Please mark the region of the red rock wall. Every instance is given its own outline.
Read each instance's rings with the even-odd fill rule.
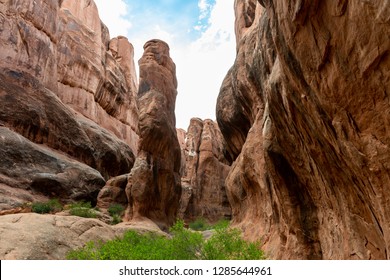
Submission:
[[[387,1],[364,2],[360,1],[247,1],[235,0],[236,13],[237,60],[223,82],[217,106],[217,117],[219,125],[228,145],[233,165],[226,182],[229,200],[232,206],[234,225],[243,229],[246,236],[251,239],[261,238],[264,248],[271,258],[284,259],[389,259],[390,233],[390,205],[387,198],[390,193],[390,117],[389,95],[390,89],[390,28],[389,5]]]
[[[196,118],[192,118],[187,132],[184,136],[181,145],[183,154],[184,164],[182,171],[182,192],[180,210],[180,217],[187,221],[192,221],[198,218],[204,218],[211,222],[215,222],[219,220],[231,217],[231,209],[227,198],[225,186],[225,180],[228,174],[230,168],[227,161],[224,156],[224,149],[225,145],[217,124],[211,120],[203,120]]]
[[[140,81],[138,95],[139,120],[138,129],[140,138],[138,155],[129,176],[126,191],[128,201],[127,218],[136,221],[147,219],[151,220],[165,230],[175,222],[181,193],[180,173],[181,163],[181,153],[175,125],[176,120],[174,111],[177,92],[176,67],[169,54],[169,46],[161,40],[151,40],[145,43],[143,55],[139,61],[140,71]]]
[[[0,126],[4,126],[2,142],[7,143],[26,142],[26,149],[15,151],[12,146],[2,146],[0,150],[0,191],[7,194],[5,200],[0,203],[2,208],[12,207],[21,202],[21,196],[30,201],[39,194],[64,198],[96,200],[97,193],[109,177],[127,173],[133,165],[137,148],[138,136],[136,132],[138,123],[138,111],[136,102],[137,82],[133,57],[133,48],[126,38],[120,37],[109,40],[108,30],[100,20],[94,1],[20,0],[5,0],[0,3]],[[18,167],[10,170],[12,163]],[[43,158],[49,161],[43,165]],[[15,195],[20,188],[21,193]],[[15,194],[10,189],[15,188]]]

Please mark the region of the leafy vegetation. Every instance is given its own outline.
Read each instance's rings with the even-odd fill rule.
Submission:
[[[121,222],[123,222],[122,221],[121,217],[124,211],[124,207],[122,205],[118,204],[111,204],[108,209],[108,212],[112,218],[112,224],[117,224]]]
[[[92,209],[91,202],[87,202],[81,201],[82,202],[77,202],[70,205],[69,208],[69,212],[71,215],[88,218],[96,218],[96,213],[94,209]]]
[[[62,206],[60,202],[56,199],[52,199],[46,202],[36,202],[32,203],[31,207],[32,211],[33,212],[41,214],[57,212],[62,210]]]
[[[264,253],[259,249],[259,243],[250,243],[243,240],[240,236],[240,232],[236,229],[230,229],[225,225],[215,229],[215,234],[208,240],[204,240],[201,233],[192,231],[185,229],[183,221],[178,221],[170,230],[172,235],[171,239],[155,233],[140,234],[134,231],[130,231],[126,232],[123,238],[118,238],[114,240],[106,242],[88,242],[83,248],[69,252],[67,256],[68,259],[90,260],[190,260],[212,260],[219,259],[223,260],[240,259],[264,259]]]
[[[123,214],[124,208],[122,205],[114,203],[115,204],[110,204],[109,209],[108,207],[108,211],[110,215],[110,216],[119,215]]]
[[[200,218],[199,218],[189,224],[189,228],[193,230],[200,231],[202,231],[207,230],[211,228],[210,224],[202,217]]]
[[[260,242],[248,242],[242,239],[241,232],[237,229],[233,229],[224,227],[220,227],[215,229],[216,232],[205,243],[202,251],[203,259],[210,260],[249,260],[266,259],[263,251],[259,250]]]
[[[193,230],[199,231],[203,231],[217,228],[224,227],[228,227],[229,223],[229,220],[223,219],[214,224],[211,224],[206,221],[203,217],[197,219],[196,220],[189,224],[189,228]]]

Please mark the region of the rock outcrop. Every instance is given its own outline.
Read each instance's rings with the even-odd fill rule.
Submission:
[[[138,136],[136,132],[138,124],[138,111],[136,102],[137,82],[133,56],[133,48],[126,38],[120,37],[109,40],[108,30],[100,20],[95,3],[89,0],[76,1],[26,0],[8,1],[0,1],[0,123],[1,129],[0,140],[8,145],[1,147],[0,153],[1,169],[0,178],[1,192],[10,194],[10,188],[19,188],[27,200],[40,194],[70,198],[96,199],[97,192],[108,178],[129,172],[134,163],[137,147]],[[20,198],[13,200],[2,199],[1,205],[2,209],[15,207]]]
[[[226,182],[229,200],[232,206],[234,225],[243,229],[246,236],[252,239],[262,238],[263,247],[271,258],[284,259],[390,259],[390,204],[388,199],[390,192],[390,104],[389,100],[390,84],[390,22],[388,1],[365,2],[359,1],[309,1],[235,0],[236,11],[237,59],[223,83],[217,105],[217,120],[228,146],[228,151],[233,165]]]
[[[75,216],[43,215],[32,213],[16,214],[0,216],[0,230],[1,234],[0,245],[0,260],[64,260],[70,250],[80,248],[90,241],[107,241],[122,236],[126,230],[133,230],[141,233],[148,232],[154,232],[158,234],[165,235],[156,225],[144,223],[136,224],[131,224],[123,223],[112,226],[106,224],[96,219],[84,218]]]
[[[136,105],[137,85],[137,80],[134,61],[134,51],[133,47],[126,38],[121,36],[110,40],[108,29],[100,20],[95,3],[90,0],[75,1],[63,0],[59,12],[59,18],[57,38],[57,55],[58,89],[57,94],[64,103],[86,117],[112,133],[131,147],[132,151],[136,152],[138,137],[136,133],[138,118],[138,110]]]
[[[206,218],[209,222],[215,222],[222,219],[230,218],[231,214],[230,204],[227,198],[225,186],[225,180],[229,172],[230,168],[227,161],[224,156],[224,151],[225,145],[217,124],[211,120],[203,120],[196,118],[192,118],[187,132],[181,144],[184,161],[184,167],[182,173],[182,192],[179,216],[187,221],[195,220],[200,217]]]
[[[175,104],[177,92],[177,85],[175,65],[169,54],[169,47],[165,42],[158,40],[150,40],[144,46],[144,54],[139,61],[140,71],[140,81],[138,95],[139,121],[138,125],[139,139],[139,146],[138,155],[129,176],[126,191],[128,201],[127,218],[131,220],[137,220],[145,218],[152,220],[163,229],[174,223],[178,209],[181,190],[180,178],[181,158],[181,152],[175,126]]]

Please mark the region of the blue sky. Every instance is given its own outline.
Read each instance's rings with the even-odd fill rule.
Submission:
[[[164,40],[169,44],[171,56],[176,65],[178,84],[178,94],[176,102],[176,119],[177,127],[187,129],[191,117],[195,117],[215,119],[215,106],[220,86],[225,75],[233,63],[235,54],[234,15],[233,5],[235,0],[190,0],[184,1],[170,0],[95,0],[99,10],[100,17],[109,28],[111,37],[121,35],[126,36],[135,47],[135,65],[143,53],[143,44],[147,41],[155,38]]]
[[[142,0],[144,1],[127,0],[126,2],[128,6],[128,16],[133,25],[128,34],[131,36],[137,35],[137,33],[142,32],[142,26],[158,25],[165,28],[166,31],[175,36],[179,36],[185,40],[193,40],[198,38],[201,36],[201,32],[206,30],[211,10],[215,4],[215,0],[204,1],[192,0],[187,1],[173,0]]]

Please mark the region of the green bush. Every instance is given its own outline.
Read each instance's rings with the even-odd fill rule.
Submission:
[[[189,228],[193,230],[200,231],[202,231],[210,229],[210,225],[207,222],[202,216],[201,218],[199,218],[189,224]]]
[[[223,219],[213,224],[208,223],[203,217],[200,217],[193,222],[189,224],[189,228],[193,230],[199,231],[203,231],[213,229],[224,227],[228,227],[230,221],[226,219]]]
[[[56,199],[52,199],[47,202],[34,202],[32,205],[32,212],[38,213],[40,214],[57,212],[62,210],[62,206],[60,202]]]
[[[69,213],[72,215],[87,218],[96,218],[97,215],[96,214],[94,209],[92,209],[91,202],[86,202],[80,201],[82,202],[77,202],[72,204],[68,207],[70,207]]]
[[[226,228],[216,229],[215,235],[206,241],[202,237],[201,233],[190,231],[184,228],[184,221],[178,221],[170,230],[173,238],[169,238],[153,233],[141,234],[134,231],[130,231],[126,232],[123,238],[119,238],[106,242],[88,242],[83,248],[69,252],[66,259],[93,260],[186,260],[209,259],[264,259],[264,253],[258,249],[258,243],[250,243],[241,239],[239,231]],[[213,252],[213,250],[220,250],[220,252]]]
[[[122,220],[120,216],[116,214],[115,213],[112,217],[112,224],[114,225],[119,223],[123,221]]]
[[[210,227],[213,229],[219,229],[228,228],[229,224],[230,224],[230,220],[224,219],[220,220],[219,221]]]
[[[202,254],[202,258],[208,260],[250,260],[265,259],[264,253],[259,249],[260,245],[260,242],[248,242],[242,239],[240,230],[222,226],[215,229],[215,233],[206,241],[203,247]]]
[[[108,209],[108,214],[109,212],[110,216],[114,217],[114,215],[116,215],[121,216],[124,211],[124,207],[122,205],[118,204],[111,204]]]
[[[112,224],[114,224],[114,225],[119,223],[123,221],[122,220],[121,217],[125,209],[124,208],[122,205],[114,203],[115,204],[110,204],[109,209],[108,207],[108,212],[109,214],[112,218]]]

